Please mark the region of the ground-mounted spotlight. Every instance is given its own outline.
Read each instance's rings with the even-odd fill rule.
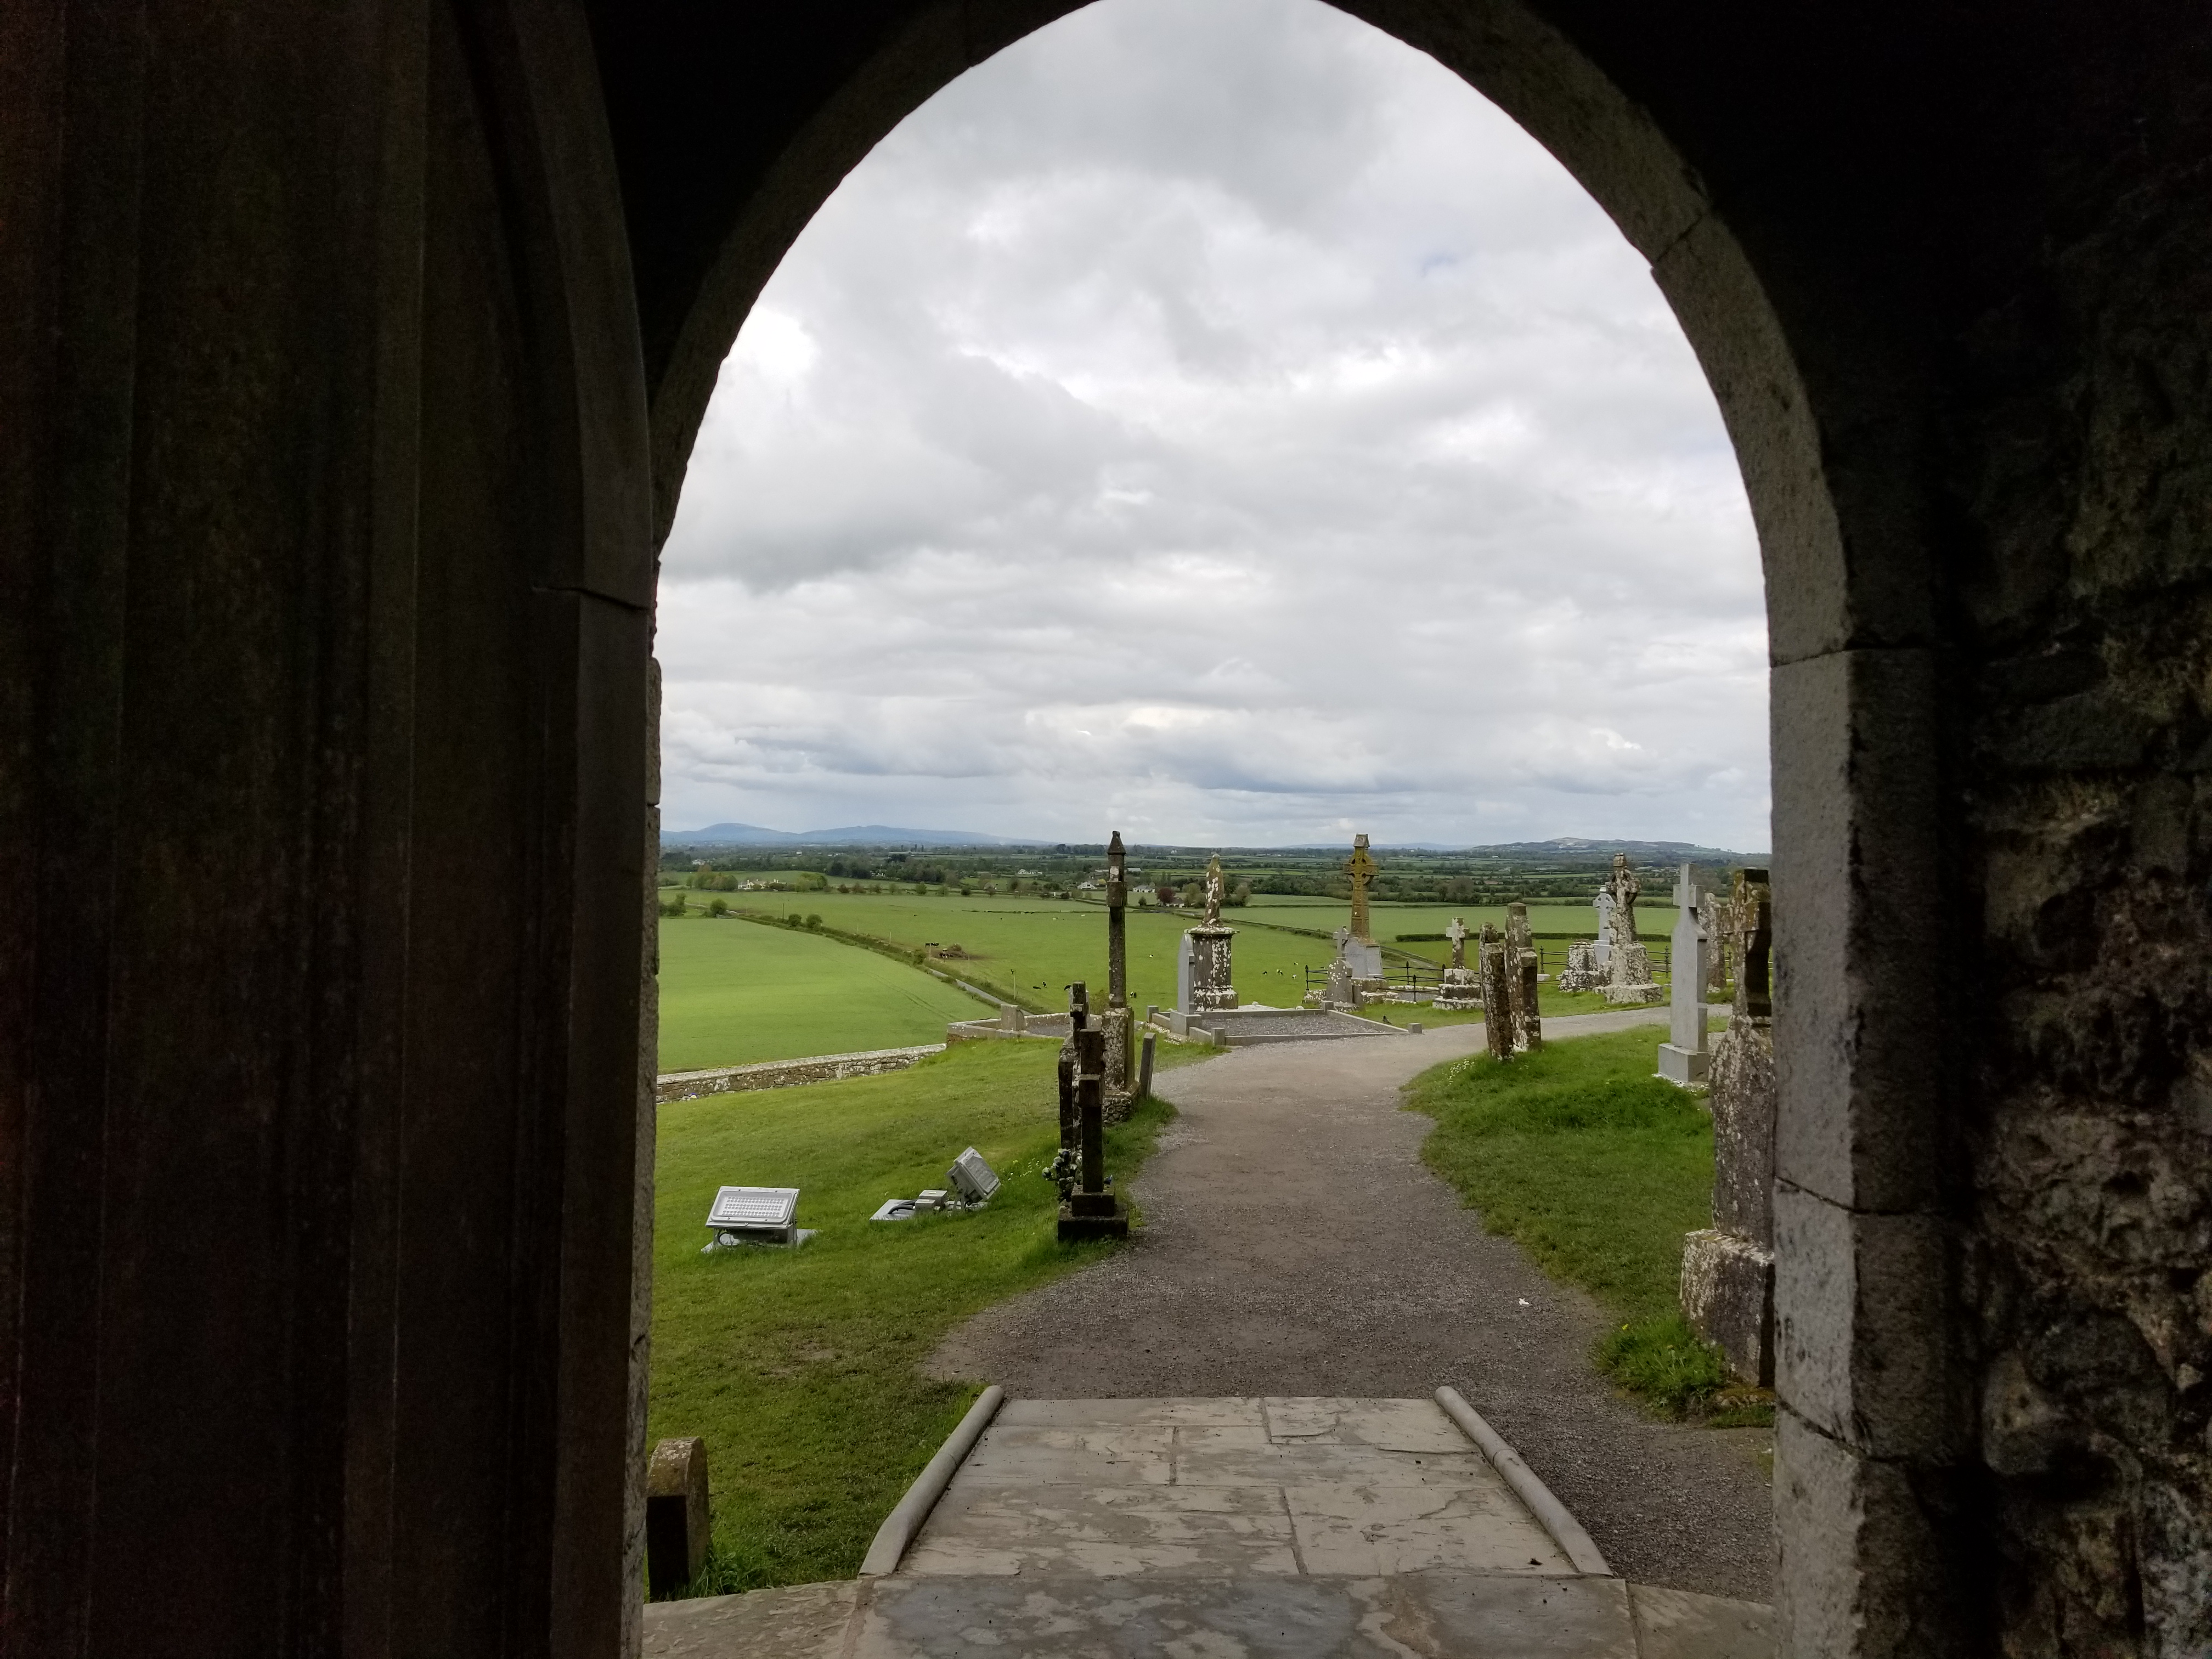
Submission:
[[[799,1230],[793,1222],[799,1188],[725,1186],[719,1189],[705,1224],[715,1235],[702,1252],[747,1246],[792,1247],[802,1244],[815,1235],[812,1230]]]

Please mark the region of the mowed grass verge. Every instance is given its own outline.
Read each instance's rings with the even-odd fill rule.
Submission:
[[[1061,1247],[1053,1236],[1058,1193],[1041,1175],[1056,1146],[1055,1043],[963,1043],[900,1073],[786,1090],[707,1097],[661,1108],[657,1145],[650,1437],[699,1435],[707,1438],[714,1505],[714,1559],[698,1595],[850,1577],[882,1520],[972,1401],[981,1383],[930,1381],[918,1369],[941,1337],[964,1317],[1093,1260],[1112,1246]],[[798,1224],[819,1234],[801,1249],[702,1252],[708,1205],[720,1184],[799,1186]],[[884,1200],[944,1185],[946,1165],[973,1144],[1004,1182],[987,1210],[889,1224],[866,1219]],[[1152,1102],[1109,1134],[1109,1167],[1124,1186],[1146,1158],[1171,1108]],[[1162,1068],[1206,1057],[1210,1051],[1163,1044]]]
[[[1695,1338],[1679,1312],[1678,1291],[1684,1234],[1710,1225],[1714,1147],[1711,1118],[1694,1096],[1653,1075],[1655,1030],[1649,1028],[1558,1042],[1503,1065],[1484,1054],[1430,1070],[1407,1086],[1407,1107],[1437,1121],[1423,1147],[1424,1160],[1480,1212],[1486,1231],[1514,1237],[1554,1277],[1584,1287],[1621,1320],[1600,1346],[1595,1362],[1624,1389],[1670,1415],[1698,1415],[1717,1425],[1763,1420],[1761,1407],[1737,1402],[1717,1352]]]
[[[696,915],[659,921],[659,1070],[667,1072],[942,1042],[947,1022],[988,1016],[986,1006],[939,978],[882,955],[810,933],[738,920]]]

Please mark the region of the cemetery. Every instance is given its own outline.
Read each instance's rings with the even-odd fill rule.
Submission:
[[[1074,911],[979,908],[972,916],[1060,951],[1060,962],[1103,975],[1063,982],[1057,1010],[1041,994],[985,1010],[965,972],[993,954],[961,952],[958,979],[937,980],[935,963],[733,918],[664,921],[708,940],[668,957],[678,969],[757,937],[844,955],[961,998],[939,1044],[683,1073],[662,1079],[657,1200],[664,1237],[687,1209],[707,1244],[657,1247],[652,1425],[663,1544],[650,1572],[656,1595],[692,1599],[874,1573],[955,1572],[973,1548],[1055,1551],[1051,1507],[1000,1515],[969,1542],[939,1499],[995,1483],[987,1450],[1011,1422],[1058,1421],[921,1362],[980,1312],[1031,1296],[1133,1236],[1147,1155],[1177,1115],[1152,1085],[1212,1055],[1364,1038],[1404,1045],[1407,1107],[1434,1120],[1420,1156],[1493,1233],[1510,1238],[1557,1280],[1587,1292],[1620,1321],[1583,1360],[1652,1413],[1731,1431],[1770,1422],[1771,1284],[1734,1169],[1757,1156],[1758,1109],[1735,1103],[1757,1067],[1730,1057],[1764,1018],[1759,984],[1746,981],[1713,1054],[1705,1042],[1720,957],[1765,968],[1758,870],[1722,899],[1680,867],[1668,964],[1681,970],[1663,1016],[1636,919],[1640,882],[1624,858],[1607,867],[1570,961],[1596,963],[1589,1000],[1668,1024],[1654,1071],[1652,1025],[1586,1036],[1586,1014],[1559,1014],[1568,1042],[1546,1042],[1540,954],[1525,902],[1471,929],[1458,914],[1442,932],[1450,956],[1428,983],[1386,978],[1370,890],[1382,866],[1362,836],[1345,861],[1351,894],[1321,993],[1279,1006],[1240,994],[1247,939],[1281,948],[1247,912],[1224,916],[1228,888],[1217,857],[1199,883],[1196,914],[1130,904],[1129,854],[1114,836],[1094,904]],[[1521,1455],[1446,1386],[1445,1438],[1470,1450],[1469,1480],[1522,1479]],[[1534,1564],[1575,1540],[1608,1572],[1577,1520],[1533,1474],[1517,1497],[1480,1500],[1537,1527]],[[1479,1018],[1482,1050],[1421,1070],[1425,1022]],[[1138,1001],[1135,963],[1158,961],[1164,924],[1176,926],[1173,1002]],[[1476,1559],[1485,1546],[1427,1533],[1405,1561]],[[684,1010],[760,1005],[726,981],[717,994],[678,994]],[[832,1440],[866,1388],[872,1433]],[[1406,1413],[1410,1401],[1346,1400],[1331,1410]],[[1709,1109],[1698,1082],[1709,1057],[1724,1104]],[[696,1499],[708,1467],[714,1502]]]
[[[1104,1132],[1137,1224],[1127,1246],[1060,1245],[1042,1177],[1006,1182],[982,1212],[872,1226],[884,1199],[931,1188],[974,1145],[995,1170],[1050,1157],[1053,1044],[963,1044],[881,1077],[675,1101],[660,1109],[659,1194],[646,882],[658,833],[655,582],[720,368],[764,283],[840,180],[938,90],[1069,9],[929,8],[16,8],[6,32],[9,627],[5,1474],[0,1624],[24,1652],[638,1654],[651,1541],[726,1482],[717,1524],[743,1546],[733,1583],[907,1620],[895,1653],[1038,1587],[987,1575],[850,1578],[878,1528],[981,1397],[921,1370],[940,1334],[1014,1320],[1012,1288],[1084,1338],[1097,1364],[1164,1365],[1144,1340],[1201,1325],[1220,1351],[1305,1369],[1313,1387],[1208,1370],[1197,1398],[1263,1402],[1210,1429],[1214,1465],[1404,1466],[1372,1440],[1437,1433],[1435,1388],[1320,1375],[1376,1367],[1443,1331],[1480,1332],[1508,1393],[1538,1371],[1593,1435],[1614,1435],[1595,1474],[1525,1389],[1504,1407],[1454,1385],[1585,1524],[1619,1577],[1255,1571],[1212,1605],[1144,1585],[1185,1651],[1232,1651],[1233,1632],[1462,1628],[1532,1594],[1556,1651],[1657,1652],[1686,1604],[1647,1594],[1653,1536],[1693,1554],[1613,1404],[1553,1364],[1580,1327],[1561,1285],[1514,1276],[1526,1253],[1425,1207],[1442,1182],[1362,1188],[1373,1201],[1331,1233],[1290,1224],[1223,1148],[1324,1206],[1405,1150],[1377,1079],[1474,1057],[1468,1010],[1420,1035],[1161,1057],[1182,1113]],[[1564,1013],[1540,991],[1542,1048],[1477,1058],[1462,1103],[1498,1147],[1723,1115],[1726,1191],[1667,1224],[1710,1240],[1712,1328],[1753,1334],[1771,1267],[1772,1529],[1724,1553],[1769,1565],[1781,1650],[1878,1656],[2199,1655],[2209,1648],[2203,8],[1350,7],[1492,99],[1588,188],[1705,365],[1759,530],[1772,696],[1767,1004],[1758,895],[1729,886],[1731,1004],[1698,1097],[1656,1053],[1650,1001]],[[1255,1480],[1173,1489],[1182,1425],[1146,1421],[1120,1514],[1259,1506]],[[1602,1110],[1520,1091],[1617,1020],[1639,1023],[1636,1080]],[[805,1246],[701,1251],[720,1187],[796,1187]],[[1440,866],[1401,890],[1431,933],[1550,895]],[[1638,995],[1667,979],[1640,902],[1569,969]],[[1276,1004],[1334,954],[1237,928],[1239,996]],[[1424,1322],[1337,1243],[1387,1233],[1400,1279],[1447,1257],[1510,1297],[1425,1279]],[[1178,935],[1128,920],[1131,1007],[1172,1003]],[[989,977],[1040,1010],[1103,969],[998,951]],[[1223,1225],[1269,1213],[1208,1279],[1145,1183]],[[1335,927],[1340,848],[1249,873]],[[983,1426],[980,1470],[1102,1425]],[[946,1524],[989,1519],[955,1474]]]

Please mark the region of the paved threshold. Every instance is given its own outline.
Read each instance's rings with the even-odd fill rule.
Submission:
[[[644,1652],[658,1659],[913,1659],[957,1655],[1273,1659],[1310,1656],[1482,1656],[1484,1659],[1765,1659],[1773,1647],[1765,1607],[1575,1572],[1561,1547],[1438,1404],[1426,1400],[1234,1398],[1008,1401],[970,1452],[891,1575],[648,1607]]]

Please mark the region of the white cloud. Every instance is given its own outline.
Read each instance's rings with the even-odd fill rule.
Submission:
[[[1431,60],[1313,0],[1100,0],[970,71],[904,123],[848,179],[789,253],[732,351],[700,436],[663,572],[666,823],[735,819],[799,829],[861,820],[1097,840],[1112,824],[1151,840],[1269,843],[1366,829],[1384,842],[1581,834],[1694,839],[1756,850],[1767,843],[1764,617],[1754,542],[1732,454],[1693,356],[1638,258],[1563,169],[1496,109]]]

